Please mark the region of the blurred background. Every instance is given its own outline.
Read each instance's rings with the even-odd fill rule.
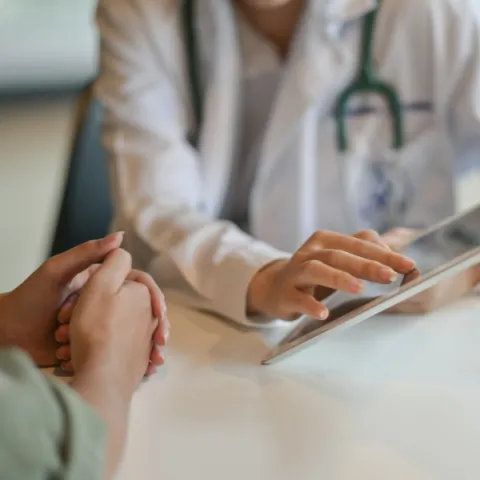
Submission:
[[[79,100],[82,92],[95,76],[97,68],[97,40],[94,22],[95,0],[0,0],[0,233],[0,292],[10,289],[21,281],[50,253],[59,215],[76,133],[80,130],[77,126],[81,106]]]
[[[98,146],[98,132],[101,114],[98,106],[92,105],[84,92],[95,77],[97,69],[97,37],[94,22],[95,0],[0,0],[0,251],[0,292],[9,290],[20,282],[40,264],[52,251],[61,250],[65,245],[102,232],[110,212],[108,189],[104,189],[106,172],[104,154]],[[480,176],[470,176],[459,188],[459,198],[461,209],[480,200]],[[83,232],[73,231],[66,218],[73,212],[77,223],[83,226]]]

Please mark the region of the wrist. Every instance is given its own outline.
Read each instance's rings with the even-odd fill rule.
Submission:
[[[101,365],[80,368],[70,386],[102,418],[107,428],[108,435],[106,471],[105,478],[113,478],[123,452],[126,435],[129,409],[133,391],[124,388],[123,383],[118,381],[118,377],[111,371]]]
[[[106,362],[98,361],[91,361],[86,363],[76,371],[75,376],[71,384],[73,388],[79,387],[84,390],[96,389],[100,396],[106,394],[116,398],[120,404],[128,405],[130,402],[137,385],[131,385],[117,367]]]

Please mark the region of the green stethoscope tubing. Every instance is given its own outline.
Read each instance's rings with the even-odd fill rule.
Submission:
[[[194,121],[194,129],[191,135],[191,144],[196,147],[198,143],[199,129],[202,124],[203,118],[202,94],[200,86],[200,78],[198,60],[198,46],[195,28],[195,9],[194,0],[185,0],[182,9],[182,16],[184,39],[186,46],[186,51],[187,69],[190,86],[190,93],[192,102]]]
[[[392,121],[393,139],[393,147],[398,150],[404,145],[404,136],[402,107],[396,89],[389,83],[382,81],[374,65],[373,50],[373,39],[379,6],[365,16],[361,44],[360,69],[354,81],[340,93],[334,110],[334,114],[337,126],[337,150],[345,153],[348,149],[347,126],[348,104],[352,97],[360,93],[371,93],[379,95],[386,100]],[[187,67],[191,92],[195,129],[192,135],[192,142],[195,146],[198,141],[198,131],[203,119],[203,109],[198,60],[198,45],[195,27],[195,0],[184,0],[182,11],[182,18],[187,56]]]
[[[348,150],[347,130],[346,123],[348,103],[353,96],[360,93],[373,93],[382,97],[386,100],[392,121],[393,137],[393,145],[396,150],[400,149],[404,144],[403,115],[402,108],[399,97],[395,88],[390,84],[381,80],[375,68],[373,54],[373,41],[375,28],[379,6],[365,16],[362,35],[361,48],[360,68],[356,78],[353,81],[344,91],[340,93],[335,109],[335,115],[337,126],[337,147],[340,152],[344,152]]]

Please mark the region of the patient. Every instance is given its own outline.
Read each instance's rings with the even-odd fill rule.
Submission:
[[[162,294],[149,275],[131,269],[131,256],[120,248],[123,234],[113,234],[101,240],[87,243],[49,260],[16,289],[0,296],[0,428],[2,432],[0,443],[0,462],[3,478],[27,479],[52,478],[91,479],[112,478],[120,459],[125,439],[129,406],[134,392],[144,375],[153,373],[164,360],[157,347],[166,343],[169,329]],[[63,302],[82,289],[72,315],[69,333],[69,356],[76,375],[69,388],[57,381],[43,376],[35,367],[56,364],[55,354],[58,346],[54,338],[57,314]]]

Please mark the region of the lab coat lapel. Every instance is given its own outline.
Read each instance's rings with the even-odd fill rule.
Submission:
[[[297,187],[291,183],[293,179],[289,179],[279,173],[291,170],[283,162],[302,162],[302,158],[288,158],[283,154],[292,142],[302,142],[305,125],[304,118],[311,109],[316,109],[316,118],[322,118],[331,112],[338,94],[350,81],[358,67],[358,50],[351,48],[352,42],[346,41],[343,28],[348,21],[360,17],[376,6],[376,0],[339,0],[328,2],[321,0],[312,0],[308,6],[286,65],[284,76],[270,120],[262,150],[259,169],[252,197],[252,223],[254,232],[263,239],[270,241],[281,233],[267,231],[272,223],[267,220],[274,212],[270,210],[275,207],[267,199],[272,179],[284,181],[283,187],[290,190]],[[300,143],[294,150],[299,152],[303,150]],[[299,216],[307,213],[300,211]]]
[[[295,132],[295,127],[300,125],[301,119],[309,107],[317,105],[320,114],[331,110],[338,94],[345,86],[358,66],[358,51],[351,51],[343,40],[342,29],[346,22],[362,16],[377,5],[377,0],[339,0],[328,2],[321,0],[312,0],[304,16],[301,28],[294,43],[277,99],[276,107],[272,113],[270,125],[266,136],[263,153],[263,174],[267,175],[287,142]]]
[[[199,24],[203,27],[200,36],[205,58],[209,58],[206,74],[209,78],[208,89],[203,93],[204,116],[200,139],[199,147],[204,163],[204,176],[205,206],[207,213],[213,216],[217,216],[221,207],[232,166],[233,159],[237,138],[237,131],[241,74],[241,62],[234,10],[228,2],[213,0],[203,0],[198,3]]]

